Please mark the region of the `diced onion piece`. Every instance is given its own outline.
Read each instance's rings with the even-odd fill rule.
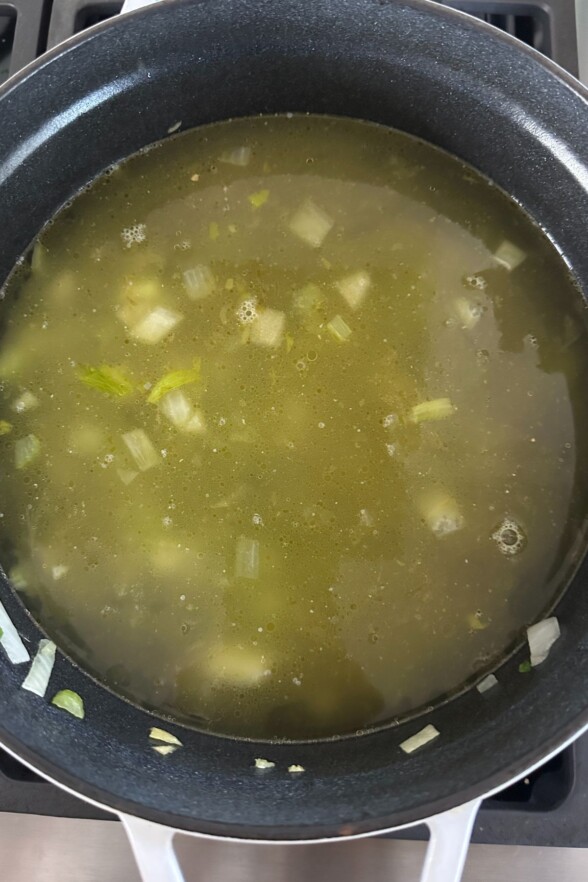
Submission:
[[[235,566],[235,576],[238,578],[257,579],[259,575],[259,540],[243,536],[239,536],[237,540]]]
[[[329,216],[310,199],[307,199],[300,207],[290,220],[289,229],[298,237],[314,248],[320,247],[328,233],[332,229],[334,222]]]
[[[214,683],[225,684],[242,688],[258,686],[272,673],[263,654],[242,647],[229,645],[216,648],[210,655],[207,662],[207,677]]]
[[[66,689],[60,691],[52,698],[51,703],[61,709],[80,719],[84,719],[85,713],[84,704],[82,698],[73,690]]]
[[[369,275],[366,271],[359,271],[342,279],[336,283],[337,289],[352,310],[357,310],[362,304],[366,297],[371,286],[371,279]]]
[[[139,471],[145,471],[159,464],[160,458],[149,438],[143,429],[136,429],[123,435],[122,438],[136,464]]]
[[[296,774],[301,773],[305,771],[305,769],[302,765],[296,764],[291,764],[288,768],[288,772],[294,774]]]
[[[271,769],[275,767],[275,762],[273,762],[263,758],[255,758],[254,763],[254,767],[258,769],[264,770]]]
[[[215,278],[210,268],[205,265],[198,265],[183,272],[183,276],[184,284],[189,298],[193,300],[199,300],[209,296],[214,290],[216,285]]]
[[[68,565],[58,564],[60,565],[53,566],[51,571],[53,579],[57,581],[64,577],[68,573],[69,569]]]
[[[351,335],[352,331],[351,329],[340,315],[336,315],[327,325],[327,328],[331,334],[338,342],[342,343],[347,341]]]
[[[400,744],[400,748],[408,755],[438,737],[440,733],[431,723],[417,733]]]
[[[271,348],[277,348],[280,344],[283,337],[285,325],[285,313],[271,309],[265,309],[258,312],[255,320],[251,324],[251,330],[250,341],[254,344]]]
[[[29,671],[22,685],[23,689],[32,692],[40,697],[44,697],[53,668],[55,659],[56,646],[53,641],[46,639],[40,639],[38,649]]]
[[[551,646],[557,641],[560,636],[560,629],[557,617],[549,617],[531,626],[527,630],[527,635],[530,651],[530,663],[533,668],[542,663],[548,656]]]
[[[133,337],[142,342],[150,344],[156,344],[160,342],[171,333],[171,332],[183,318],[181,315],[164,307],[157,307],[143,318],[130,330]]]
[[[498,682],[497,678],[492,674],[488,674],[485,678],[480,681],[476,686],[477,691],[482,694],[486,692],[495,686]]]
[[[2,436],[10,433],[13,427],[12,424],[5,420],[0,420],[0,436]]]
[[[520,265],[526,258],[526,253],[513,243],[505,239],[499,246],[493,256],[495,261],[509,271],[512,271]]]
[[[439,398],[432,400],[423,402],[413,407],[411,410],[409,418],[412,422],[417,423],[428,421],[438,421],[447,418],[453,414],[456,409],[449,398]]]
[[[39,454],[41,447],[39,440],[35,434],[30,434],[20,439],[15,442],[15,448],[14,452],[15,458],[15,468],[20,469],[25,468],[35,460]]]
[[[441,490],[432,490],[421,497],[419,509],[427,525],[436,536],[440,538],[460,530],[464,524],[464,519],[460,512],[459,507],[455,499],[446,492]]]
[[[152,749],[157,753],[164,756],[169,755],[173,753],[177,750],[177,745],[166,744],[168,745],[151,745]]]
[[[247,146],[242,146],[232,149],[234,150],[223,152],[219,158],[219,161],[228,164],[241,167],[246,167],[249,163],[251,158],[252,152],[251,148]]]
[[[30,655],[11,620],[2,603],[0,601],[0,642],[10,661],[14,664],[19,664],[29,661]]]
[[[9,570],[9,579],[13,587],[17,590],[25,590],[29,584],[25,568],[21,565],[16,565]]]
[[[269,197],[270,192],[269,189],[263,189],[256,192],[252,193],[248,195],[248,200],[254,209],[258,208],[265,204]]]
[[[117,473],[120,479],[125,486],[127,486],[138,476],[139,472],[134,470],[124,469],[117,469]]]
[[[12,404],[12,409],[17,413],[24,413],[38,407],[39,403],[38,398],[31,392],[26,389]]]
[[[483,313],[483,308],[481,304],[464,297],[459,297],[454,302],[455,311],[463,329],[470,330],[478,323]]]
[[[192,416],[193,412],[192,405],[182,390],[175,390],[167,393],[162,399],[160,403],[160,410],[169,421],[177,428],[182,428],[187,425]]]
[[[295,293],[293,299],[293,303],[296,309],[303,313],[308,313],[318,310],[324,302],[324,296],[317,284],[309,283]]]
[[[206,430],[206,425],[202,413],[198,410],[194,410],[191,417],[185,425],[184,424],[183,430],[188,433],[197,434],[203,434]]]
[[[163,729],[156,727],[152,727],[149,732],[149,738],[153,740],[159,741],[169,745],[182,746],[182,742],[174,735]]]
[[[31,269],[35,272],[43,272],[47,267],[47,261],[48,249],[38,240],[33,247],[31,259]]]

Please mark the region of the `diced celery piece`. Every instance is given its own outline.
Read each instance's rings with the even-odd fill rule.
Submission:
[[[250,341],[254,344],[271,348],[277,348],[280,344],[283,338],[285,323],[285,313],[271,309],[266,309],[258,312],[255,321],[251,323],[251,332]]]
[[[73,690],[66,689],[60,691],[52,698],[51,703],[57,707],[66,711],[79,719],[83,719],[85,715],[84,704],[82,698]]]
[[[505,239],[499,246],[493,256],[495,261],[509,271],[516,269],[527,257],[526,253],[513,243]]]
[[[365,271],[358,271],[342,279],[336,283],[337,289],[352,310],[357,310],[363,303],[368,293],[371,286],[371,279],[369,274]]]
[[[183,272],[183,278],[185,287],[189,298],[193,300],[198,300],[209,296],[214,290],[216,286],[215,278],[210,268],[205,265],[198,265]]]
[[[239,536],[237,540],[235,566],[235,576],[238,578],[257,579],[259,575],[259,540],[243,536]]]
[[[209,225],[209,237],[212,241],[216,241],[219,238],[220,232],[219,226],[217,222],[211,222]]]
[[[78,378],[87,386],[114,397],[123,397],[129,394],[133,391],[133,384],[125,375],[121,370],[114,366],[102,365],[97,368],[89,366],[80,366],[77,371]]]
[[[441,398],[423,402],[413,407],[411,410],[409,418],[412,422],[417,423],[428,421],[437,421],[448,418],[456,411],[454,406],[449,398]]]
[[[160,461],[160,457],[144,430],[140,429],[136,429],[123,435],[122,438],[132,457],[140,471],[145,471],[157,465]]]
[[[255,209],[259,208],[264,205],[267,201],[270,193],[269,189],[263,189],[250,194],[249,193],[248,200]]]
[[[168,393],[200,380],[200,373],[201,363],[199,358],[193,361],[193,367],[189,369],[178,370],[167,373],[157,382],[151,390],[147,400],[150,403],[156,403]]]
[[[334,222],[329,216],[310,199],[307,199],[300,207],[290,220],[289,227],[290,231],[313,248],[319,248],[330,231],[332,229]]]
[[[35,434],[30,434],[17,440],[15,444],[15,465],[18,470],[26,467],[34,461],[39,455],[41,447],[39,440]]]
[[[340,315],[336,315],[327,325],[327,328],[331,334],[338,342],[342,343],[348,340],[352,333],[351,329]]]
[[[5,420],[0,420],[0,436],[2,436],[10,433],[13,427],[11,423]]]
[[[131,330],[132,336],[144,343],[152,344],[156,344],[160,342],[171,333],[171,332],[183,318],[180,314],[164,307],[157,307],[140,320]]]

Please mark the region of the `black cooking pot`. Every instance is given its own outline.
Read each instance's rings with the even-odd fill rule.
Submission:
[[[97,26],[40,59],[0,89],[0,285],[40,228],[82,186],[111,164],[159,139],[180,120],[183,129],[234,116],[291,111],[335,114],[377,121],[419,136],[466,160],[512,195],[550,236],[571,267],[583,291],[588,294],[588,93],[575,80],[530,49],[467,16],[418,0],[178,0]],[[86,718],[80,722],[20,688],[27,668],[10,664],[0,651],[0,742],[42,773],[101,805],[180,829],[241,838],[296,840],[359,834],[413,822],[466,802],[504,785],[562,745],[588,724],[588,565],[584,560],[557,610],[563,634],[545,664],[524,677],[517,671],[522,652],[498,671],[500,685],[484,696],[473,690],[414,721],[373,734],[320,743],[260,745],[171,726],[186,746],[165,759],[151,751],[146,734],[155,717],[108,692],[62,655],[57,660],[50,689],[73,688],[85,698]],[[2,577],[0,597],[32,653],[41,633]],[[431,721],[441,734],[432,744],[407,757],[398,744]],[[272,759],[277,767],[263,774],[252,767],[256,755]],[[306,773],[294,776],[285,771],[289,763],[303,764]]]

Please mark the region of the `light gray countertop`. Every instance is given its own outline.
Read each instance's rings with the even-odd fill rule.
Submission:
[[[342,843],[292,846],[240,844],[196,840],[180,836],[177,840],[179,857],[188,882],[359,882],[416,882],[424,853],[425,843],[371,839]],[[140,882],[122,826],[115,822],[1,813],[0,818],[0,879],[4,882]],[[471,845],[463,882],[584,882],[588,877],[588,849],[523,846]]]

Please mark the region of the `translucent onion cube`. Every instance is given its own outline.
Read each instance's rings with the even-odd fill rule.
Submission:
[[[251,324],[250,342],[254,344],[271,348],[277,348],[282,341],[284,332],[286,318],[284,313],[273,309],[266,309],[259,312],[255,320]]]
[[[160,461],[160,457],[145,431],[141,429],[136,429],[123,435],[122,438],[130,453],[137,467],[141,471],[145,471],[157,465]]]
[[[364,271],[358,271],[342,279],[336,283],[337,289],[352,310],[356,310],[361,306],[365,299],[371,286],[371,279],[368,273]]]
[[[189,298],[193,300],[198,300],[209,296],[214,290],[216,284],[214,276],[210,268],[205,265],[198,265],[183,272],[183,277],[184,285]]]
[[[495,261],[509,271],[512,271],[520,265],[526,258],[526,253],[513,243],[505,239],[499,246],[493,256]]]
[[[164,307],[157,307],[138,322],[131,330],[131,334],[136,339],[148,344],[156,344],[160,342],[171,333],[171,332],[183,318],[181,315]]]
[[[314,248],[319,248],[332,228],[334,222],[329,216],[310,199],[307,199],[301,206],[291,219],[289,225],[289,229],[299,238]]]

